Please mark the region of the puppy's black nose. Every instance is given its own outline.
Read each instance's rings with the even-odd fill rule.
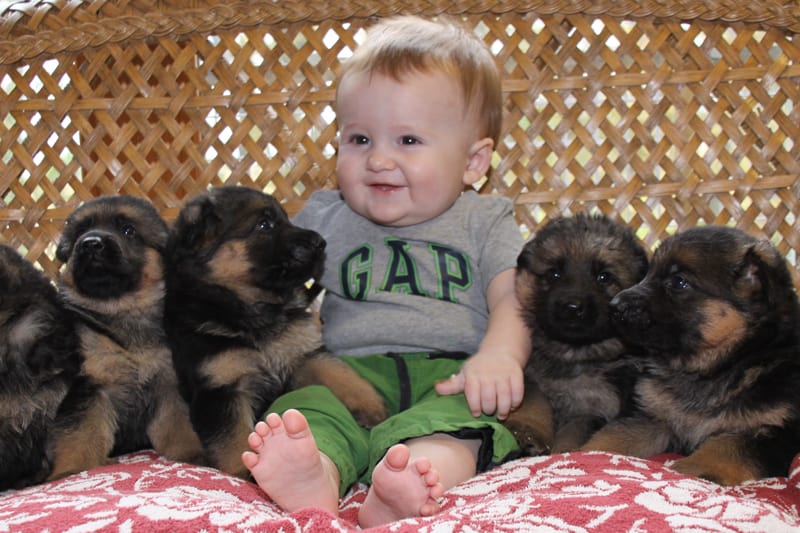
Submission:
[[[302,248],[306,252],[316,253],[323,252],[326,246],[326,242],[320,235],[315,232],[308,231],[304,231],[295,235],[294,239],[295,249]]]
[[[624,304],[617,294],[612,299],[609,303],[609,313],[613,320],[620,322],[624,321],[624,312],[623,310]]]
[[[310,247],[320,252],[325,250],[326,246],[326,242],[319,234],[314,234],[312,238],[310,238]]]
[[[650,316],[641,301],[634,295],[619,293],[613,298],[609,304],[610,315],[613,322],[623,327],[635,327],[639,329],[645,329],[650,326]]]
[[[81,250],[87,252],[92,253],[96,253],[102,251],[105,246],[104,242],[102,238],[96,235],[90,235],[81,239],[79,246]]]
[[[576,318],[582,318],[585,314],[586,309],[583,303],[579,301],[566,302],[564,306],[565,313]]]
[[[324,253],[326,245],[326,241],[317,233],[313,231],[292,227],[287,227],[283,235],[285,240],[282,244],[285,248],[285,252],[286,258],[293,262],[298,263],[316,262],[321,259]]]

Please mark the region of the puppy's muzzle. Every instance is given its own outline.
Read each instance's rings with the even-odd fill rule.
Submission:
[[[75,246],[75,263],[76,275],[85,275],[90,277],[103,276],[111,273],[110,270],[116,270],[122,266],[122,251],[119,245],[115,240],[113,236],[102,231],[92,230],[79,237]]]
[[[647,298],[643,295],[630,289],[618,293],[609,304],[612,321],[620,328],[624,330],[644,330],[649,328],[652,323],[652,318],[647,308]]]

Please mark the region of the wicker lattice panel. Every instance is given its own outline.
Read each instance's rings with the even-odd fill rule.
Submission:
[[[290,211],[297,209],[313,188],[334,187],[335,117],[331,104],[338,65],[358,43],[373,17],[398,11],[387,2],[339,3],[335,6],[307,1],[222,3],[193,1],[153,3],[145,2],[10,2],[0,9],[0,215],[2,238],[54,275],[53,245],[65,217],[79,202],[101,194],[125,193],[148,197],[170,220],[184,199],[213,184],[234,183],[257,187],[282,197]],[[795,2],[705,2],[613,2],[432,2],[403,7],[404,11],[462,16],[496,53],[507,97],[504,140],[497,149],[493,172],[480,191],[514,197],[518,217],[526,231],[533,231],[550,216],[582,210],[598,210],[633,225],[651,248],[671,232],[698,224],[730,224],[770,238],[798,270],[800,177],[800,10]]]

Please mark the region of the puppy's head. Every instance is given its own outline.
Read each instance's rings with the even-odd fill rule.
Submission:
[[[795,327],[797,300],[785,261],[769,241],[757,239],[735,228],[708,226],[690,229],[667,238],[656,251],[648,273],[641,283],[618,294],[612,302],[612,314],[622,336],[627,340],[644,348],[651,354],[667,359],[672,366],[701,372],[712,368],[747,343],[765,343]]]
[[[77,372],[76,344],[71,323],[65,315],[58,299],[56,289],[44,273],[10,247],[0,244],[0,396],[10,390],[20,391],[29,388],[40,388],[36,397],[19,399],[34,402],[48,402],[46,393],[49,386],[56,388],[55,377]]]
[[[33,345],[47,334],[51,328],[53,321],[58,320],[56,313],[56,291],[45,275],[9,246],[0,244],[0,345],[0,377],[14,369],[28,364],[27,357]],[[5,388],[0,383],[0,393]]]
[[[55,289],[47,278],[44,273],[38,270],[15,250],[8,245],[0,244],[0,313],[12,313],[39,301],[41,295],[47,295],[47,300],[51,300],[50,295],[55,296]]]
[[[525,246],[518,259],[516,286],[525,319],[532,331],[543,333],[547,338],[575,345],[590,344],[614,336],[607,305],[617,292],[638,282],[645,274],[648,261],[646,251],[630,229],[603,216],[578,215],[574,217],[564,217],[551,220]]]
[[[152,205],[146,200],[128,196],[102,196],[84,203],[69,216],[56,250],[56,257],[66,265],[60,280],[60,286],[76,296],[94,300],[114,300],[153,284],[163,283],[163,268],[162,255],[168,238],[168,227]]]
[[[234,292],[245,302],[258,302],[283,303],[296,300],[306,294],[305,281],[320,276],[324,263],[325,242],[318,233],[292,225],[279,202],[272,196],[247,187],[224,186],[211,189],[189,201],[181,211],[174,225],[169,246],[170,269],[180,278],[191,278],[211,286],[217,285]]]

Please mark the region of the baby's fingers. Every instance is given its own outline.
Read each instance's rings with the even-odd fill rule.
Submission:
[[[472,379],[467,379],[465,385],[464,393],[471,412],[473,416],[477,417],[484,413],[488,415],[493,415],[496,411],[498,406],[497,402],[498,398],[496,389],[493,382],[482,382],[480,378],[475,377]]]
[[[496,391],[497,397],[497,412],[496,414],[498,419],[503,420],[507,418],[512,408],[517,407],[513,403],[513,397],[510,384],[506,383],[507,384],[499,384]]]
[[[461,393],[465,388],[465,378],[462,371],[452,375],[448,379],[439,382],[435,384],[435,389],[438,394],[445,395],[449,395]]]

